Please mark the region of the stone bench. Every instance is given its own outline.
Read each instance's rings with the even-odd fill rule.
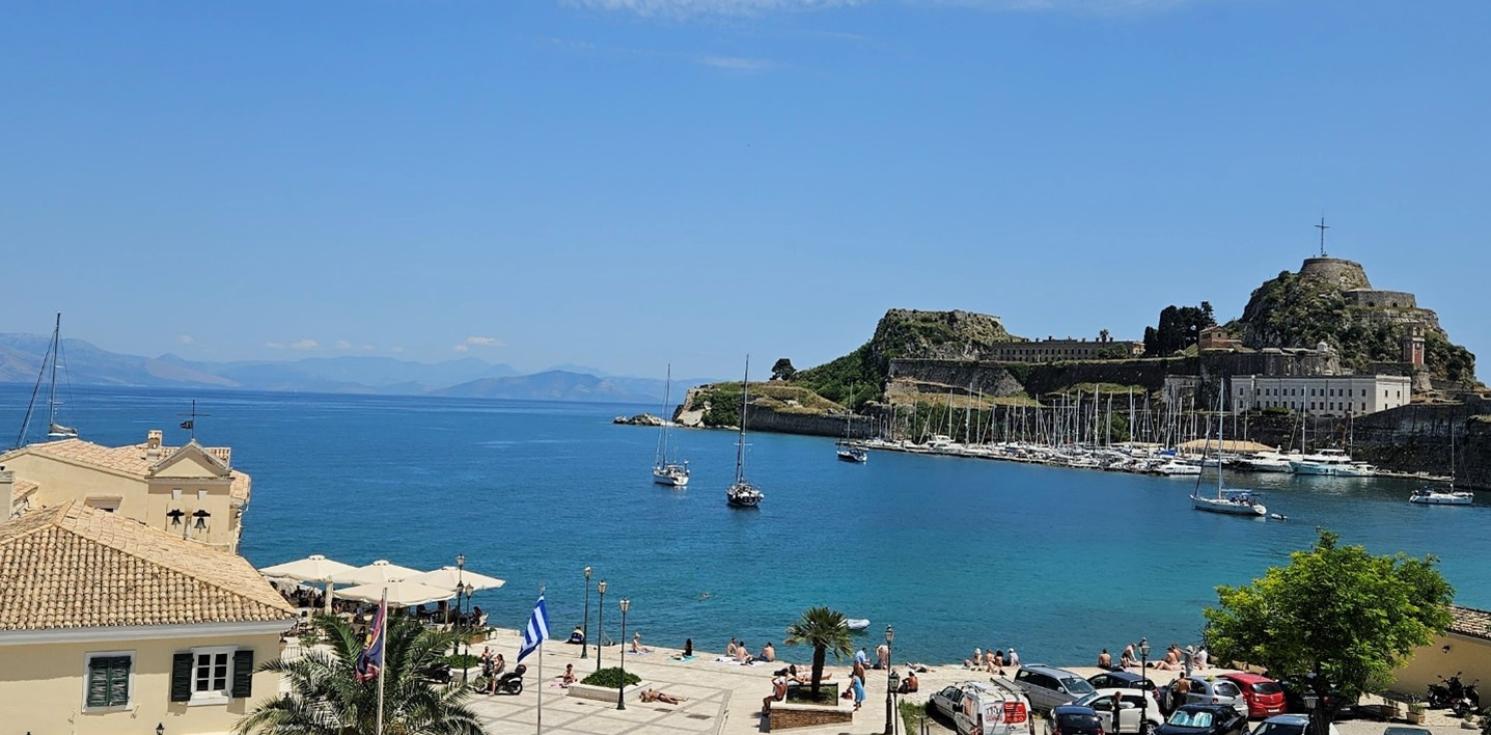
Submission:
[[[852,723],[854,712],[853,702],[841,702],[834,705],[823,705],[782,702],[773,702],[770,707],[768,722],[768,731],[835,724]]]

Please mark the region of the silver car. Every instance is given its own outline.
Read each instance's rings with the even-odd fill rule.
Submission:
[[[1194,674],[1189,678],[1190,689],[1185,702],[1177,704],[1229,704],[1246,718],[1249,713],[1247,700],[1240,688],[1232,681],[1220,678],[1206,678]]]
[[[1080,676],[1067,670],[1041,665],[1029,665],[1021,668],[1014,678],[1015,684],[1022,690],[1034,709],[1048,711],[1054,707],[1067,704],[1094,691],[1092,685]]]

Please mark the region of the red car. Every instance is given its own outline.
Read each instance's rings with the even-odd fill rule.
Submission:
[[[1285,692],[1278,682],[1260,675],[1248,673],[1230,673],[1220,677],[1235,683],[1241,690],[1248,705],[1250,718],[1265,718],[1286,713]]]

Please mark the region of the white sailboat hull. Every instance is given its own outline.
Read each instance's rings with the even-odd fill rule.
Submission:
[[[1432,491],[1425,493],[1416,493],[1410,497],[1409,501],[1414,504],[1429,505],[1472,505],[1474,500],[1473,493],[1466,491],[1443,492],[1439,491]]]
[[[1219,498],[1199,496],[1192,496],[1193,506],[1196,510],[1222,514],[1255,517],[1263,517],[1267,515],[1267,508],[1260,503],[1249,501],[1242,501],[1225,498]]]
[[[758,489],[746,482],[739,482],[730,486],[727,492],[727,502],[731,507],[753,508],[759,505],[764,496]]]
[[[654,467],[653,472],[653,480],[656,484],[673,487],[686,487],[689,481],[689,473],[686,468],[676,465],[668,465],[661,467]]]

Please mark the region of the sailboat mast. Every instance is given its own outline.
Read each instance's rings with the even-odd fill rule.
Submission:
[[[737,450],[736,483],[742,482],[744,476],[743,472],[744,462],[744,440],[746,428],[746,413],[748,402],[749,355],[746,355],[745,368],[742,384],[742,397],[739,421]]]
[[[669,420],[667,416],[671,395],[671,362],[667,367],[665,386],[665,394],[659,417],[662,421],[655,465],[661,468],[667,461],[667,436]]]
[[[1219,413],[1217,423],[1218,446],[1217,459],[1217,482],[1218,498],[1222,498],[1223,480],[1223,451],[1225,444],[1224,432],[1225,428],[1226,390],[1225,392],[1225,382],[1219,389],[1218,405]]]
[[[56,314],[56,316],[50,351],[51,357],[51,368],[49,402],[49,422],[48,431],[56,422],[56,379],[59,344],[61,312]]]

